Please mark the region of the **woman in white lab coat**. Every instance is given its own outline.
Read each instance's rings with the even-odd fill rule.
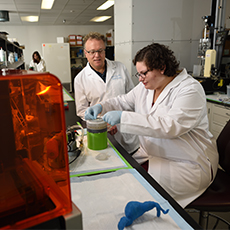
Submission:
[[[94,118],[99,113],[104,114],[103,119],[112,125],[120,123],[121,132],[134,133],[139,134],[140,148],[136,155],[140,162],[146,160],[146,155],[148,155],[149,161],[149,173],[183,208],[205,191],[215,177],[218,165],[218,154],[208,126],[208,120],[206,108],[206,97],[203,89],[199,82],[189,75],[185,69],[178,71],[179,65],[174,56],[172,51],[163,45],[154,43],[138,51],[133,61],[138,71],[136,75],[139,79],[140,83],[131,91],[128,94],[119,96],[96,105],[88,109],[85,116],[87,119]]]
[[[45,62],[41,57],[38,51],[35,51],[32,56],[32,59],[30,63],[29,70],[32,70],[38,72],[46,72],[46,64]]]

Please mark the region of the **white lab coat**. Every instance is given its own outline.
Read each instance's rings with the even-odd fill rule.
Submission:
[[[38,64],[36,63],[32,60],[31,60],[29,68],[31,67],[35,68],[32,70],[39,72],[45,72],[46,70],[46,65],[44,60],[42,58]]]
[[[75,78],[74,83],[75,99],[76,107],[76,111],[77,115],[84,119],[85,111],[88,107],[97,104],[102,101],[119,95],[128,93],[134,86],[130,76],[126,67],[122,63],[115,61],[111,61],[106,59],[107,64],[106,83],[100,77],[90,66],[88,62],[86,66]],[[118,131],[114,136],[117,141],[130,153],[137,149],[139,146],[139,141],[137,135],[127,134],[121,134],[119,130],[119,125],[117,125]]]
[[[112,110],[123,110],[120,124],[121,132],[131,133],[135,133],[139,135],[141,149],[135,154],[139,162],[145,161],[148,155],[149,161],[149,173],[183,208],[201,194],[208,187],[216,173],[218,165],[218,155],[215,143],[209,130],[206,106],[206,97],[203,89],[199,82],[187,74],[185,68],[177,77],[166,86],[157,99],[153,106],[152,105],[154,90],[147,90],[141,82],[126,95],[120,96],[101,103],[103,107],[102,114]]]

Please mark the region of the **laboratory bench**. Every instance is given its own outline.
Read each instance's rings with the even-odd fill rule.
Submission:
[[[230,78],[228,77],[224,77],[224,76],[219,79],[209,78],[200,76],[198,77],[193,77],[200,82],[205,92],[207,101],[207,112],[209,120],[209,129],[210,131],[213,135],[215,139],[216,139],[227,122],[230,118],[230,98],[227,97],[226,92],[227,94],[226,86],[230,84]]]
[[[69,165],[70,173],[72,200],[82,212],[83,220],[83,229],[117,229],[117,225],[121,217],[124,216],[124,208],[129,201],[137,201],[141,202],[148,201],[154,201],[160,204],[163,209],[169,209],[169,213],[165,215],[162,212],[160,218],[156,217],[156,210],[154,209],[146,213],[142,216],[135,220],[130,229],[194,229],[202,229],[189,214],[162,188],[116,141],[112,135],[108,134],[108,145],[107,149],[98,151],[89,150],[87,147],[87,140],[84,139],[85,149],[86,152],[79,156],[75,165]],[[65,111],[66,127],[73,126],[77,122],[81,123],[84,128],[86,123],[80,118],[76,116],[75,104],[74,99],[68,102],[68,107]],[[100,161],[95,158],[102,153],[106,154],[109,158]],[[87,139],[86,134],[84,138]]]
[[[206,95],[211,95],[217,92],[219,92],[223,94],[226,93],[226,85],[229,85],[230,83],[230,78],[228,77],[222,77],[218,79],[212,78],[210,77],[206,77],[201,76],[197,77],[193,77],[200,82],[202,86],[205,91]]]
[[[207,111],[209,122],[209,129],[210,131],[213,135],[215,139],[217,138],[221,131],[223,129],[227,122],[230,118],[230,98],[227,97],[227,94],[225,94],[222,92],[215,92],[215,94],[210,94],[206,95],[207,103]]]

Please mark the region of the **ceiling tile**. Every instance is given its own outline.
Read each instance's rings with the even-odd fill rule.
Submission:
[[[96,8],[106,1],[104,0],[55,0],[52,10],[45,10],[41,9],[41,0],[0,0],[0,9],[9,11],[10,20],[6,25],[19,25],[17,24],[26,25],[48,25],[46,24],[55,25],[63,25],[63,19],[66,18],[66,24],[77,25],[92,25],[96,23],[90,21],[90,19],[96,16],[101,15],[109,15],[113,16],[113,7],[112,7],[105,11],[97,11]],[[41,20],[37,23],[33,23],[23,22],[20,20],[20,16],[27,16],[30,15],[39,15]],[[102,25],[108,25],[109,22],[113,26],[113,19],[108,20],[99,24]],[[73,13],[69,12],[73,9]],[[53,20],[54,17],[57,20]]]

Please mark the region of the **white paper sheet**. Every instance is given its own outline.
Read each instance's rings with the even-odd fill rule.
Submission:
[[[152,229],[150,230],[158,229],[156,230],[163,229],[185,229],[187,230],[192,229],[177,213],[166,200],[163,199],[143,178],[135,169],[124,169],[113,172],[97,175],[71,178],[71,185],[72,199],[81,211],[83,216],[83,230],[112,230],[118,229],[117,226],[120,218],[124,216],[124,208],[129,201],[137,201],[141,202],[148,201],[154,201],[159,203],[163,209],[170,209],[169,213],[165,215],[163,214],[158,218],[156,215],[156,208],[146,213],[134,221],[133,224],[125,229],[135,230]]]
[[[84,136],[84,150],[78,158],[72,163],[69,166],[70,175],[74,175],[78,174],[89,173],[100,171],[105,171],[120,168],[128,167],[125,163],[111,146],[109,143],[107,148],[103,150],[97,151],[88,149],[87,146],[87,136]]]

